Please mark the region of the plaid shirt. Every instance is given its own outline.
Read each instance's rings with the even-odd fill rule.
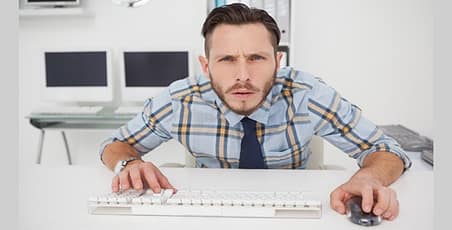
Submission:
[[[304,168],[310,154],[309,143],[313,135],[321,136],[350,156],[356,159],[361,167],[364,158],[367,154],[377,151],[387,151],[395,154],[403,160],[405,169],[410,167],[411,162],[397,142],[386,135],[373,124],[362,116],[360,109],[343,98],[333,89],[317,78],[307,73],[288,68],[284,68],[278,71],[275,83],[261,106],[248,117],[257,121],[256,134],[261,145],[264,160],[269,168]],[[240,156],[241,140],[244,134],[240,120],[244,117],[230,110],[221,100],[213,90],[209,80],[202,75],[195,78],[187,78],[174,82],[158,96],[145,102],[144,110],[113,134],[114,135],[103,143],[102,151],[106,144],[117,140],[128,143],[143,155],[169,139],[175,138],[195,157],[197,167],[209,167],[238,168]]]

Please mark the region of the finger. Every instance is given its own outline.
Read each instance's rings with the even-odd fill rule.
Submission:
[[[155,173],[154,174],[154,169],[153,169],[150,167],[144,167],[143,170],[145,179],[148,184],[150,189],[155,193],[160,193],[161,191],[161,187]]]
[[[377,202],[373,210],[373,212],[374,214],[379,216],[386,212],[389,209],[391,200],[391,190],[387,189],[386,187],[382,187],[382,188],[377,190]]]
[[[128,171],[124,171],[126,170],[122,171],[119,175],[120,183],[120,190],[126,190],[130,188],[129,175]]]
[[[390,221],[391,221],[398,217],[398,216],[400,212],[400,207],[398,199],[396,199],[395,202],[396,209],[394,214],[392,214],[392,216],[387,219]]]
[[[160,172],[162,171],[157,171],[157,178],[162,188],[169,189],[173,189],[175,192],[176,190],[173,185],[172,186],[166,176],[165,176]]]
[[[371,212],[372,208],[374,202],[373,191],[371,186],[365,186],[361,189],[362,203],[362,207],[363,211],[367,213]]]
[[[399,205],[397,200],[396,193],[395,192],[391,192],[390,196],[391,201],[388,208],[386,212],[383,213],[383,218],[390,220],[391,220],[398,216],[399,210]]]
[[[118,192],[119,190],[119,181],[120,181],[118,176],[114,176],[112,180],[112,182],[111,187],[113,192]]]
[[[131,182],[134,189],[142,189],[143,187],[142,179],[141,176],[140,169],[136,167],[134,167],[129,170]]]
[[[343,190],[339,188],[336,188],[330,195],[330,205],[332,209],[341,214],[345,214],[346,210],[345,204],[344,203],[346,196],[347,193]]]

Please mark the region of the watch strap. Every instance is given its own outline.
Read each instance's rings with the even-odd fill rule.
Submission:
[[[138,157],[131,157],[127,158],[128,159],[118,161],[114,169],[114,173],[117,175],[126,167],[129,162],[136,160],[140,160],[140,158]]]

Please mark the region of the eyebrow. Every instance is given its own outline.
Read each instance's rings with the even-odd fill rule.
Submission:
[[[271,56],[271,54],[267,52],[262,51],[260,52],[252,52],[254,53],[245,54],[245,57],[248,57],[256,55],[263,56]],[[241,55],[225,54],[217,54],[219,55],[215,55],[214,58],[215,60],[220,58],[227,57],[232,57],[236,58]]]

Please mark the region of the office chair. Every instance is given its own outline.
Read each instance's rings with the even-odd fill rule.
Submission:
[[[311,150],[311,154],[307,163],[306,168],[307,169],[311,169],[315,170],[324,169],[324,158],[323,160],[324,152],[324,146],[323,139],[320,137],[314,135],[311,140],[312,141],[308,144]]]

